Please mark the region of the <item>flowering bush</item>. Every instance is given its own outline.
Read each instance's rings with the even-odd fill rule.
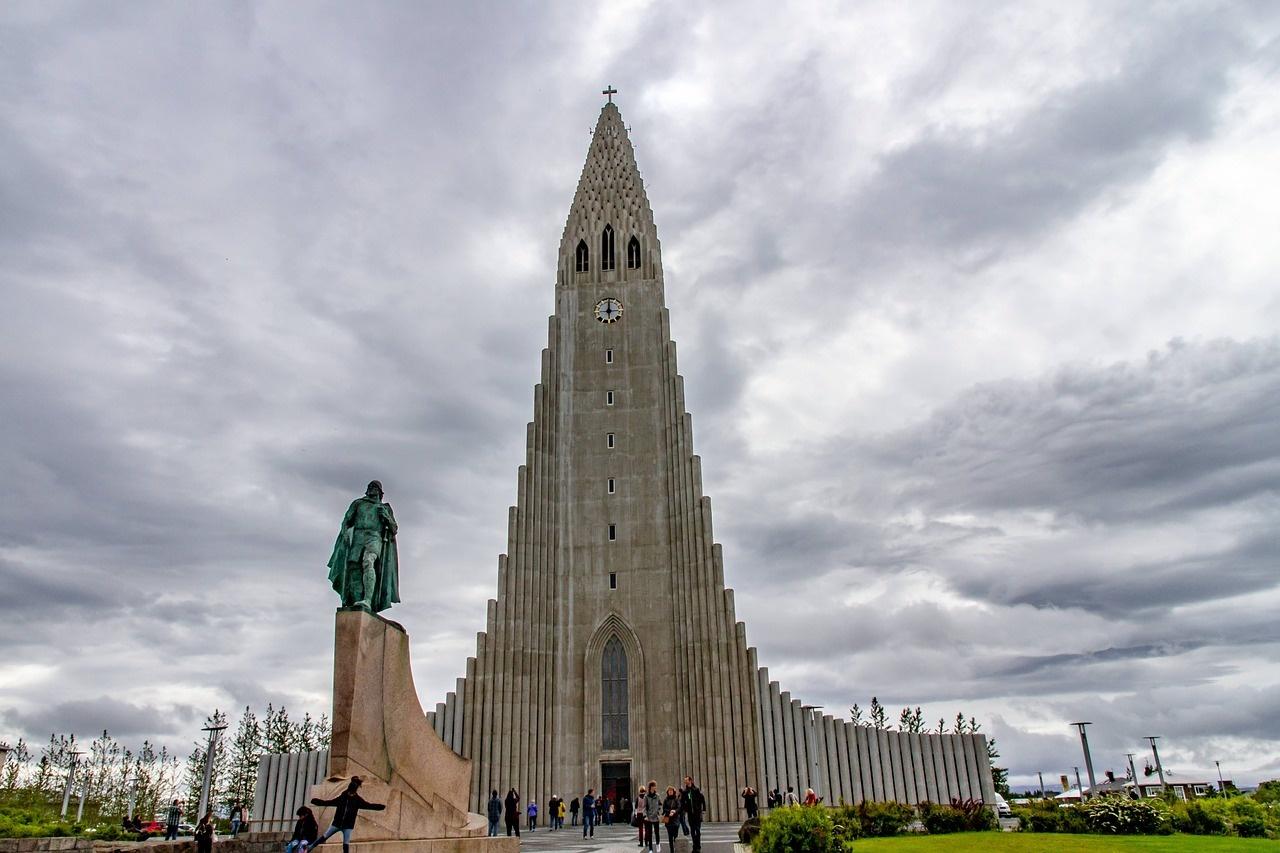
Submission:
[[[1086,804],[1082,808],[1089,831],[1100,834],[1166,834],[1171,831],[1167,814],[1155,805],[1144,801],[1115,798],[1104,798]]]

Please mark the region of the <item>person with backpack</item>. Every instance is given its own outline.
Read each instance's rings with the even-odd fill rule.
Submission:
[[[366,801],[357,793],[362,783],[360,776],[352,776],[346,789],[337,797],[327,800],[313,798],[310,804],[325,807],[333,806],[336,810],[332,822],[324,834],[317,839],[311,849],[320,846],[335,834],[341,832],[343,839],[343,853],[349,853],[351,837],[360,809],[379,811],[385,809],[385,804],[377,804]]]
[[[578,818],[580,810],[580,800],[575,797],[571,802],[569,806],[569,810],[571,817],[571,826],[577,827],[578,823]]]

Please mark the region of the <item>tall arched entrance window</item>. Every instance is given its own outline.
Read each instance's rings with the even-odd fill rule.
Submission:
[[[610,225],[606,225],[602,233],[601,240],[601,270],[612,270],[616,268],[615,259],[615,248],[614,231]]]
[[[601,667],[602,689],[601,693],[602,733],[602,749],[607,750],[629,749],[628,689],[628,669],[626,653],[619,638],[615,635],[608,640],[603,650]]]

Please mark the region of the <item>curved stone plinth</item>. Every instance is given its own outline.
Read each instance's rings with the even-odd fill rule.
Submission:
[[[359,842],[415,842],[414,852],[435,851],[438,847],[420,846],[432,840],[478,838],[486,834],[486,818],[467,810],[471,778],[470,762],[451,750],[427,722],[414,687],[407,634],[401,625],[363,611],[343,610],[336,615],[333,716],[328,779],[312,788],[309,796],[330,799],[340,794],[351,776],[362,777],[361,796],[368,801],[387,805],[384,811],[361,811],[354,837]],[[316,817],[323,829],[332,818],[333,808],[320,809]],[[386,853],[400,853],[401,846],[386,846]],[[473,849],[498,849],[476,844]]]

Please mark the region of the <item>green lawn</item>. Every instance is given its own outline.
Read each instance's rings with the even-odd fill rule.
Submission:
[[[946,851],[952,853],[1003,851],[1010,853],[1100,853],[1104,851],[1133,851],[1137,853],[1187,853],[1191,851],[1208,851],[1214,853],[1280,852],[1280,842],[1265,840],[1185,835],[1120,837],[1091,835],[986,832],[928,836],[902,836],[895,838],[865,839],[854,842],[857,853],[914,853],[918,851]]]

